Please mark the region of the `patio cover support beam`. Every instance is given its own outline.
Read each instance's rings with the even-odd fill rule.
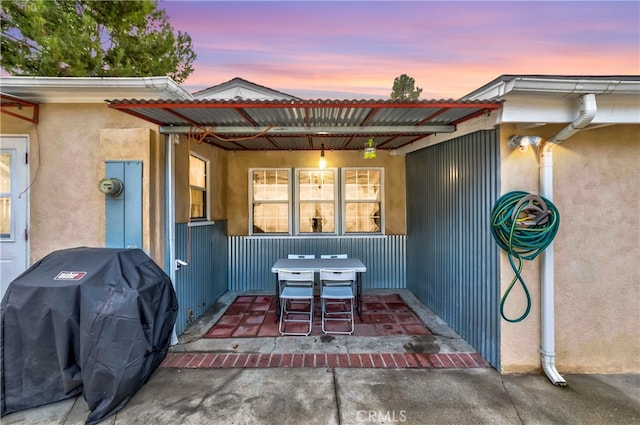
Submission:
[[[12,96],[5,94],[0,94],[0,111],[5,114],[30,122],[34,124],[38,124],[39,118],[39,104],[31,102]],[[31,116],[17,112],[19,111],[23,111],[23,108],[31,108]],[[15,108],[15,110],[10,110],[6,108]]]
[[[316,135],[321,136],[344,135],[385,135],[408,134],[415,135],[439,133],[452,133],[456,130],[456,126],[452,125],[434,125],[430,126],[345,126],[309,127],[305,126],[289,127],[247,126],[226,126],[222,127],[216,126],[201,126],[197,127],[181,126],[160,126],[160,134],[188,134],[209,132],[211,133],[229,135],[252,135],[256,134],[277,135]]]

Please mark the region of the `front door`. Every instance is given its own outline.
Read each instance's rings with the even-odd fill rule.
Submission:
[[[28,181],[29,169],[27,161],[27,137],[0,137],[0,297],[3,297],[11,281],[27,269],[28,261],[28,230],[27,226],[28,204]]]

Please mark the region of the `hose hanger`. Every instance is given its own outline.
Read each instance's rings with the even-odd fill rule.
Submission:
[[[521,191],[512,191],[500,197],[494,206],[491,216],[491,232],[497,244],[508,253],[508,258],[515,275],[502,298],[500,308],[501,315],[505,320],[513,323],[521,321],[527,317],[531,308],[531,299],[529,291],[521,275],[523,260],[533,260],[549,246],[558,231],[560,219],[559,212],[553,203],[541,196]],[[504,305],[516,282],[520,282],[526,297],[526,308],[522,315],[514,319],[507,317],[504,312]]]

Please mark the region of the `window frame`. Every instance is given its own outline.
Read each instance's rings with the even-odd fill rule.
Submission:
[[[346,236],[355,235],[353,236],[372,235],[384,235],[386,213],[385,212],[385,202],[384,167],[344,167],[340,169],[341,185],[341,199],[340,197],[342,218],[341,225],[341,235]],[[380,206],[379,210],[380,218],[379,231],[375,232],[347,232],[347,220],[346,207],[347,203],[371,203],[371,200],[364,200],[360,201],[356,200],[351,200],[346,198],[347,188],[346,173],[349,171],[366,171],[368,170],[377,170],[380,174],[379,190],[380,196],[379,202]]]
[[[8,227],[9,233],[0,233],[0,242],[13,242],[16,238],[16,216],[14,195],[13,195],[16,185],[16,149],[1,149],[0,151],[3,155],[7,155],[9,159],[9,173],[8,177],[9,187],[9,192],[0,192],[1,197],[8,200],[9,205],[7,209],[9,214],[8,221]]]
[[[340,220],[341,211],[340,210],[340,195],[339,191],[340,185],[338,168],[294,168],[294,197],[292,201],[292,208],[294,208],[294,234],[300,236],[311,236],[318,237],[337,236],[341,235]],[[332,172],[334,180],[333,201],[317,201],[313,203],[333,204],[334,208],[334,232],[302,232],[300,229],[301,218],[300,220],[300,210],[301,204],[305,204],[312,203],[312,201],[301,201],[300,192],[300,172],[312,172],[316,171],[321,172]]]
[[[250,168],[248,175],[248,194],[249,216],[248,224],[249,230],[249,235],[262,237],[275,236],[291,236],[293,227],[292,207],[293,187],[293,174],[291,168],[269,168],[259,167],[257,168]],[[287,175],[287,212],[288,228],[287,232],[254,232],[254,193],[253,176],[255,171],[286,171]],[[269,203],[278,204],[283,202],[281,201],[274,201],[270,202],[261,201],[261,203]]]
[[[188,181],[189,187],[189,222],[205,222],[210,220],[211,203],[209,198],[210,182],[210,160],[194,152],[189,152],[189,159],[193,157],[204,162],[205,183],[205,187],[203,188],[191,184],[191,165],[189,161],[189,177]],[[199,190],[203,192],[203,197],[205,205],[204,217],[192,217],[192,200],[191,191],[194,190]]]
[[[249,235],[257,237],[277,237],[285,236],[308,237],[339,237],[362,236],[379,236],[385,234],[385,221],[386,217],[385,200],[384,167],[348,167],[326,168],[322,169],[310,167],[292,168],[283,168],[256,167],[248,169],[248,200],[249,214],[248,221]],[[334,232],[325,232],[321,233],[300,231],[300,180],[299,176],[301,171],[315,171],[332,172],[334,177],[334,199],[332,203],[335,209],[335,215]],[[380,172],[380,228],[378,232],[346,232],[346,205],[357,201],[346,199],[346,171],[375,170]],[[288,232],[254,232],[254,195],[253,176],[256,171],[286,171],[288,180],[287,187],[288,201],[287,199],[287,208]],[[362,203],[371,203],[371,200],[363,200]],[[273,203],[282,203],[282,201],[273,201]]]

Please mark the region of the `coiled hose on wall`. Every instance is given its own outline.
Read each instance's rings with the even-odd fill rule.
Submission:
[[[501,316],[508,322],[520,322],[528,316],[531,308],[531,299],[529,291],[521,275],[523,260],[532,260],[542,253],[553,240],[558,231],[560,220],[559,212],[553,203],[541,196],[532,194],[522,191],[512,191],[499,198],[494,205],[491,216],[491,233],[498,245],[507,252],[509,261],[515,273],[514,277],[503,296],[500,305]],[[520,283],[526,296],[526,309],[522,315],[514,319],[507,317],[504,312],[504,305],[517,280]]]

